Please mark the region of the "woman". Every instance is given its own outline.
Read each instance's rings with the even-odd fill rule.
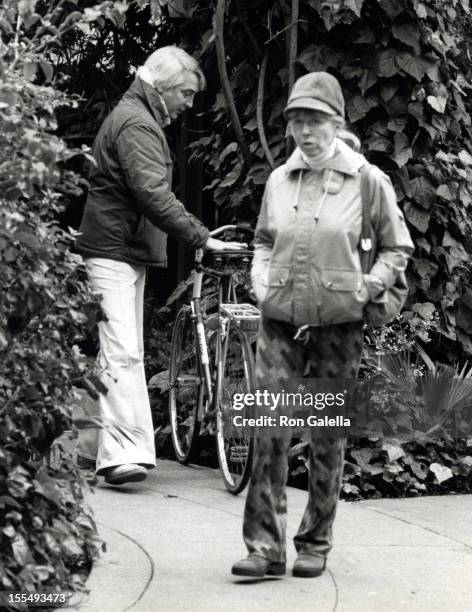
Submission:
[[[256,244],[252,272],[253,287],[263,314],[257,345],[256,374],[258,387],[282,383],[291,378],[356,378],[360,364],[363,341],[363,308],[369,300],[382,300],[382,292],[393,286],[397,277],[406,267],[413,245],[397,204],[394,190],[388,177],[376,167],[371,167],[374,197],[371,213],[378,216],[378,255],[369,274],[362,274],[358,249],[362,216],[360,189],[360,170],[367,161],[337,136],[344,127],[345,102],[337,79],[324,71],[306,74],[295,83],[285,110],[289,130],[297,146],[289,160],[269,176],[256,229]],[[287,453],[292,432],[285,427],[280,438],[272,438],[266,432],[259,435],[254,468],[245,506],[243,536],[250,555],[233,566],[232,573],[241,576],[284,575],[286,559],[285,549]],[[332,529],[341,482],[344,456],[344,439],[324,438],[311,439],[309,462],[309,499],[302,522],[294,540],[298,555],[293,568],[294,577],[316,577],[324,571],[328,554],[332,546]]]

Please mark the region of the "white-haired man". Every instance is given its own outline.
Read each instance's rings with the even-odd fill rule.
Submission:
[[[139,429],[132,442],[116,430],[112,434],[104,427],[93,440],[89,430],[80,434],[78,451],[78,466],[85,467],[95,465],[97,473],[114,485],[145,480],[148,469],[155,466],[154,436],[143,365],[143,301],[146,266],[167,266],[166,247],[167,233],[192,247],[218,250],[241,246],[234,243],[225,243],[210,237],[208,229],[186,210],[171,190],[171,158],[163,128],[193,104],[194,95],[205,87],[205,78],[196,60],[181,49],[172,46],[162,48],[153,53],[139,69],[136,78],[119,103],[106,119],[100,129],[93,146],[93,155],[96,162],[90,173],[90,187],[76,249],[83,255],[92,288],[103,296],[102,305],[106,319],[99,323],[100,350],[96,364],[109,391],[98,400],[100,416],[107,422]]]

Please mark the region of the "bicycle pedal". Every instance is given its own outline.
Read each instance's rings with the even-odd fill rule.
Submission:
[[[197,376],[185,376],[183,377],[177,377],[173,383],[169,383],[169,389],[177,387],[180,388],[199,386],[202,382],[201,377]]]

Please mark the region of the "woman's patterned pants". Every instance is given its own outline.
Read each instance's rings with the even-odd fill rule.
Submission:
[[[256,384],[261,389],[266,384],[280,383],[282,389],[283,382],[291,378],[354,378],[358,375],[363,343],[362,322],[310,328],[308,341],[304,345],[292,338],[297,329],[289,324],[263,318],[258,338],[256,362]],[[287,454],[291,441],[291,431],[289,427],[284,427],[279,438],[270,437],[269,428],[263,429],[256,443],[255,461],[246,501],[243,528],[243,535],[248,551],[275,562],[285,562],[285,540],[287,503],[285,490],[288,470]],[[300,526],[294,540],[296,550],[300,553],[326,557],[332,546],[332,530],[342,478],[345,443],[345,438],[312,438],[309,447],[309,488],[308,503]]]

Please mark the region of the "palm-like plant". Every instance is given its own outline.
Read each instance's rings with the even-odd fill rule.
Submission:
[[[374,355],[368,353],[366,357],[367,365],[373,366],[380,376],[388,385],[389,400],[398,410],[398,415],[407,413],[411,420],[412,428],[411,432],[416,437],[446,436],[461,437],[467,436],[470,430],[472,402],[472,366],[467,363],[461,367],[457,365],[435,364],[420,344],[415,341],[411,348],[393,352],[378,352]]]

